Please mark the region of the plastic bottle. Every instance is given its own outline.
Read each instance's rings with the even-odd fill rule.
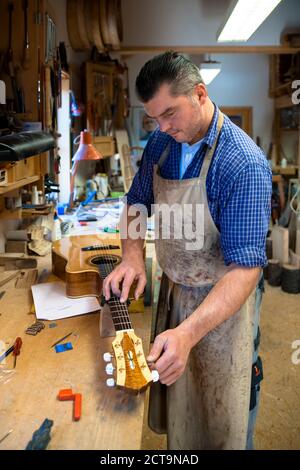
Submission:
[[[52,234],[51,238],[52,242],[56,241],[61,239],[62,234],[61,233],[60,218],[59,220],[58,216],[56,211],[54,214],[52,230]]]
[[[39,203],[39,198],[38,193],[37,186],[32,186],[31,191],[31,201],[33,205],[38,205]]]
[[[287,166],[287,162],[286,158],[282,158],[281,163],[281,168],[286,168]]]

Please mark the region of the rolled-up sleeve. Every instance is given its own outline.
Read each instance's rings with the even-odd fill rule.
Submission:
[[[249,163],[237,177],[234,182],[226,199],[226,203],[221,212],[219,221],[221,234],[221,241],[225,264],[229,265],[233,263],[239,265],[247,267],[264,267],[267,263],[265,246],[271,211],[271,202],[272,182],[271,173],[266,166]]]

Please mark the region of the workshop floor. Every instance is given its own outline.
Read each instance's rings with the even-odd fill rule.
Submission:
[[[292,343],[296,340],[300,340],[300,294],[296,295],[284,293],[280,288],[270,287],[266,282],[266,290],[263,300],[261,316],[261,341],[260,354],[263,360],[264,374],[264,379],[261,390],[261,396],[255,436],[255,449],[267,449],[271,450],[286,449],[300,450],[300,364],[294,365],[292,361],[292,355],[295,351],[292,347]],[[142,442],[142,450],[166,450],[166,436],[153,433],[147,425],[147,412],[145,412]]]

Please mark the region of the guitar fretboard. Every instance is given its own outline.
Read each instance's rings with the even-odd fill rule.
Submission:
[[[127,305],[126,303],[121,303],[119,297],[115,296],[116,295],[111,295],[110,299],[108,300],[108,304],[110,308],[112,318],[116,331],[120,331],[130,329],[132,329],[131,321],[130,320]],[[104,279],[113,271],[114,267],[113,263],[108,261],[110,261],[110,255],[103,255],[103,262],[98,265],[99,272],[102,279]]]

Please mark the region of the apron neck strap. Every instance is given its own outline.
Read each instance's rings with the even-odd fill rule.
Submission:
[[[217,131],[215,139],[213,144],[212,147],[207,149],[201,169],[199,177],[201,177],[206,178],[210,165],[213,156],[217,145],[221,129],[223,125],[224,120],[224,116],[222,112],[219,110],[218,118],[217,123]]]
[[[171,146],[171,142],[169,142],[161,155],[157,163],[158,168],[159,172],[168,156],[170,151]]]

